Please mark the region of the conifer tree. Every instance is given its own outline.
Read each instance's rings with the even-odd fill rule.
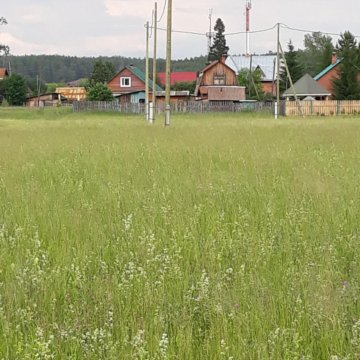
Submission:
[[[284,53],[286,61],[293,84],[303,76],[303,69],[301,65],[298,60],[297,52],[293,46],[291,39],[288,44],[288,51]],[[285,66],[282,66],[280,74],[280,90],[283,91],[287,90],[290,86],[290,81],[287,74]]]
[[[339,66],[338,76],[339,77],[333,80],[334,94],[335,99],[340,100],[354,100],[360,98],[360,86],[357,77],[360,72],[359,63],[359,48],[356,39],[349,31],[345,31],[341,36],[336,47],[337,51],[337,56],[342,60]]]
[[[223,55],[227,55],[228,54],[229,48],[226,44],[226,40],[224,34],[225,30],[225,26],[223,22],[220,18],[218,18],[214,27],[214,29],[216,33],[214,39],[213,44],[210,49],[210,51],[208,55],[208,60],[211,61],[220,60]]]

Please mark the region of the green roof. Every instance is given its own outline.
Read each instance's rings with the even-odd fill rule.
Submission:
[[[146,77],[145,73],[138,68],[133,66],[126,66],[126,68],[130,71],[142,81],[145,83],[146,81]],[[153,82],[150,78],[149,80],[149,86],[152,90],[153,88]],[[160,86],[156,84],[156,91],[161,91],[163,90]]]
[[[314,80],[318,81],[321,78],[327,73],[330,71],[339,64],[342,60],[343,59],[337,59],[335,63],[331,64],[322,71],[317,75],[314,78]]]

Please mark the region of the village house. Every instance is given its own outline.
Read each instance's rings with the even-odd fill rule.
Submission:
[[[112,79],[108,81],[107,86],[113,94],[113,96],[119,99],[120,103],[145,103],[145,74],[141,70],[131,65],[125,67],[116,74]],[[153,87],[153,83],[151,79],[149,81],[149,96],[152,97]],[[161,91],[163,90],[160,86],[156,85],[156,91]]]
[[[87,92],[85,88],[86,87],[76,86],[69,86],[67,87],[57,87],[55,91],[56,93],[60,94],[65,98],[66,98],[68,102],[78,101],[82,101],[86,100]]]
[[[60,106],[63,101],[66,101],[66,98],[61,95],[61,94],[54,92],[53,93],[43,94],[36,96],[27,97],[25,103],[27,107],[39,107],[56,106]]]
[[[226,64],[234,70],[237,74],[244,69],[254,71],[258,70],[261,71],[261,81],[262,91],[266,94],[272,94],[272,96],[276,96],[276,86],[275,82],[277,73],[277,58],[276,54],[267,54],[265,55],[231,55],[226,59]]]
[[[199,74],[197,81],[195,92],[195,96],[197,100],[220,101],[226,101],[237,102],[245,100],[245,87],[238,85],[237,75],[236,72],[225,63],[227,57],[223,56],[220,60],[214,61],[204,68]]]
[[[338,73],[339,69],[339,67],[343,59],[339,58],[336,57],[338,56],[334,53],[332,57],[332,59],[331,64],[314,77],[314,80],[324,87],[327,91],[333,95],[334,95],[334,92],[333,81],[339,77]],[[359,71],[358,77],[358,81],[360,84],[360,73]]]
[[[5,78],[9,76],[8,72],[6,68],[0,68],[0,81],[5,79]]]
[[[183,83],[189,83],[193,82],[197,80],[197,72],[172,72],[170,75],[170,85],[173,86],[176,84]],[[166,73],[164,72],[159,72],[157,76],[159,83],[162,87],[165,87],[166,81]]]

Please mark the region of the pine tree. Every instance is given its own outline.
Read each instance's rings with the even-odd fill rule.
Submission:
[[[303,76],[303,68],[300,63],[298,59],[298,54],[294,47],[291,40],[290,40],[288,44],[288,51],[284,53],[286,61],[293,84]],[[283,91],[287,90],[290,86],[290,81],[287,74],[285,66],[282,66],[280,74],[280,90]]]
[[[226,40],[224,34],[225,30],[225,26],[223,22],[220,18],[218,18],[215,25],[214,29],[216,33],[214,39],[213,44],[210,49],[210,51],[208,55],[208,60],[211,61],[220,60],[223,55],[227,55],[229,50],[229,48],[226,44]]]
[[[359,49],[355,37],[347,30],[340,38],[336,47],[337,51],[337,56],[342,60],[339,66],[338,78],[333,80],[334,94],[335,99],[340,100],[354,100],[360,98],[360,87],[357,78],[359,72]]]

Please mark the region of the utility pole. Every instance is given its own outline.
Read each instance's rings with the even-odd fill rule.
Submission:
[[[146,52],[145,71],[145,115],[146,121],[149,121],[149,22],[147,22],[146,25]]]
[[[246,0],[246,55],[249,56],[250,54],[250,12],[252,7],[251,2],[251,0]]]
[[[283,50],[281,44],[279,45],[280,49],[284,63],[287,74],[288,80],[289,78],[290,85],[294,95],[296,103],[297,103],[299,111],[302,117],[304,117],[301,104],[297,95],[296,92],[292,79],[287,63],[284,51]]]
[[[275,119],[279,118],[278,117],[280,104],[280,23],[277,23],[277,92],[276,90],[277,95],[277,99],[275,109]]]
[[[171,70],[171,49],[172,21],[172,0],[168,0],[167,24],[167,37],[166,60],[166,86],[165,93],[166,91],[165,98],[165,125],[166,127],[170,126],[170,117],[171,113],[170,104],[170,90],[171,84],[170,80]]]
[[[40,79],[38,74],[37,76],[37,104],[39,108],[40,106]]]
[[[155,120],[156,116],[156,88],[157,68],[157,2],[155,2],[154,15],[154,20],[153,18],[154,24],[153,32],[154,36],[154,44],[153,65],[153,69],[152,90],[152,100],[153,106],[152,104],[153,109],[152,114],[152,118],[150,121],[152,124]]]

